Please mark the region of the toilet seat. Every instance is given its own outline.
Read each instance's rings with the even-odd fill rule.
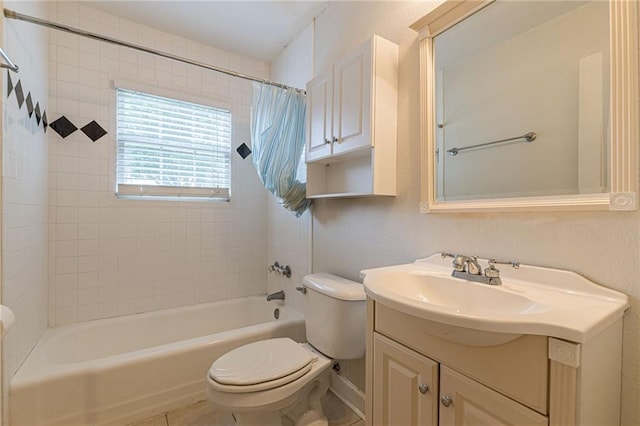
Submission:
[[[251,343],[237,348],[223,355],[214,362],[208,373],[212,387],[222,392],[237,393],[255,392],[279,387],[296,380],[311,370],[315,357],[311,352],[289,338],[277,338]]]

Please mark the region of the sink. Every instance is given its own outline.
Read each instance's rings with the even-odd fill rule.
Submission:
[[[388,291],[395,294],[399,298],[406,298],[418,303],[451,310],[458,314],[479,315],[483,313],[521,314],[541,312],[549,308],[547,306],[523,295],[504,290],[494,286],[469,282],[459,279],[430,274],[422,270],[411,270],[407,271],[395,271],[387,273],[385,280],[395,284],[388,286]]]
[[[457,342],[484,346],[504,343],[525,334],[543,335],[578,342],[585,342],[622,316],[629,306],[628,297],[622,293],[602,287],[573,272],[523,265],[517,270],[505,267],[501,272],[502,286],[493,286],[451,277],[451,261],[434,255],[409,264],[364,270],[362,274],[367,295],[379,303],[408,314],[432,321],[437,335]]]

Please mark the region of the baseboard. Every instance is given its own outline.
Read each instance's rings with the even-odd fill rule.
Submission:
[[[343,376],[332,370],[330,381],[330,390],[351,409],[362,419],[364,419],[365,401],[365,393],[360,390],[356,386]]]

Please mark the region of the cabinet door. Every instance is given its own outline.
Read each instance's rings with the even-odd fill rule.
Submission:
[[[332,122],[332,108],[333,82],[331,70],[328,72],[320,75],[307,83],[306,89],[307,93],[306,101],[307,103],[307,131],[306,160],[307,162],[326,157],[331,156]]]
[[[506,425],[548,425],[548,418],[473,380],[441,365],[440,370],[440,426],[451,425],[489,425],[493,426]]]
[[[364,44],[349,55],[338,62],[334,66],[333,132],[333,154],[340,154],[371,146],[371,96],[372,48],[373,38],[368,43]]]
[[[436,425],[438,412],[438,364],[432,360],[382,336],[375,332],[374,339],[373,418],[373,425],[396,425],[400,426],[425,425]]]

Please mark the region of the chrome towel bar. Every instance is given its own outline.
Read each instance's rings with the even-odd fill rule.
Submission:
[[[529,132],[524,135],[495,141],[473,145],[465,147],[459,148],[452,148],[445,151],[453,156],[457,155],[461,151],[481,147],[490,145],[523,139],[527,142],[531,142],[535,140],[538,135],[534,132]]]

